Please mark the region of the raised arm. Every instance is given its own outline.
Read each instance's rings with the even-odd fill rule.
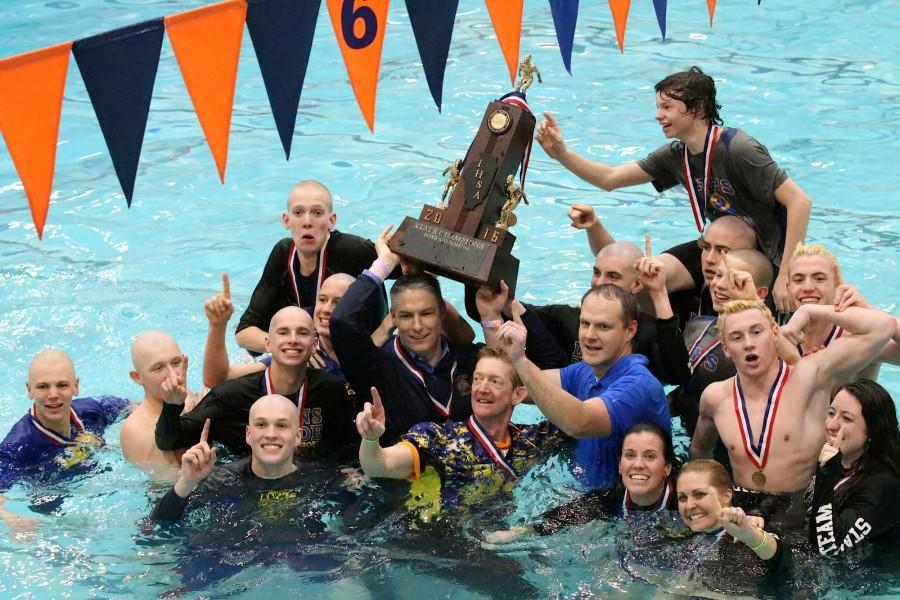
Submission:
[[[207,421],[211,420],[214,424],[227,412],[215,390],[211,391],[189,412],[183,412],[187,391],[184,374],[176,375],[172,374],[162,385],[164,405],[156,424],[155,435],[156,446],[162,450],[177,450],[190,447],[197,443]]]
[[[606,437],[612,433],[612,425],[605,402],[599,397],[582,401],[565,391],[560,385],[558,371],[543,372],[525,356],[525,341],[528,333],[522,324],[510,321],[503,324],[498,331],[498,345],[507,352],[519,376],[528,390],[530,397],[542,413],[554,424],[567,434],[575,438]]]
[[[787,216],[784,250],[778,276],[773,284],[772,291],[777,312],[788,312],[791,308],[791,300],[787,290],[789,267],[792,254],[797,245],[805,240],[810,216],[812,201],[794,181],[788,178],[774,191],[775,200],[786,208]]]
[[[645,255],[636,265],[643,287],[650,296],[656,317],[656,337],[647,347],[634,352],[644,353],[648,358],[650,370],[661,382],[672,385],[678,385],[690,379],[689,356],[670,303],[667,285],[667,276],[663,263],[653,255],[649,233],[645,238]]]
[[[808,356],[804,361],[810,360],[816,366],[819,380],[824,383],[838,383],[846,381],[872,362],[876,360],[896,331],[896,321],[894,317],[878,310],[856,307],[851,307],[839,312],[835,311],[833,306],[825,305],[808,304],[800,307],[782,331],[787,338],[797,343],[802,342],[804,332],[811,321],[820,319],[843,328],[849,335],[843,335],[822,351]]]
[[[229,370],[228,355],[225,340],[228,322],[234,311],[230,294],[230,281],[227,273],[222,273],[223,286],[222,292],[206,300],[204,304],[204,311],[208,321],[208,330],[203,362],[203,384],[211,388],[228,379]]]
[[[591,253],[595,256],[601,249],[610,244],[615,243],[615,239],[605,227],[602,222],[596,214],[592,206],[584,204],[573,204],[568,211],[571,226],[577,229],[582,229],[586,232]]]
[[[611,191],[620,188],[649,182],[653,179],[635,162],[631,162],[617,166],[611,166],[587,159],[573,152],[566,147],[560,126],[549,112],[543,112],[545,119],[536,131],[535,138],[540,144],[548,156],[556,160],[568,170],[583,180],[607,191]]]
[[[365,403],[364,408],[356,417],[356,423],[357,429],[362,439],[359,450],[360,463],[365,473],[371,477],[378,477],[400,479],[407,479],[414,471],[414,459],[412,447],[405,443],[401,443],[385,448],[380,447],[380,439],[385,431],[385,411],[378,391],[373,385],[371,389],[372,403]]]
[[[185,452],[182,457],[180,474],[173,487],[157,504],[151,514],[151,519],[158,521],[175,521],[181,518],[190,495],[196,488],[210,473],[215,465],[216,450],[208,445],[210,422],[208,418],[204,424],[198,443]]]

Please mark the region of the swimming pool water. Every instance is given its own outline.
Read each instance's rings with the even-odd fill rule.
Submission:
[[[202,301],[218,290],[222,270],[230,272],[237,309],[244,307],[272,244],[284,234],[279,221],[287,189],[299,179],[319,178],[335,193],[338,228],[370,237],[440,196],[445,165],[464,154],[487,102],[508,90],[508,76],[483,2],[461,0],[449,58],[441,114],[430,100],[403,2],[392,2],[383,56],[374,136],[369,133],[353,98],[323,5],[297,121],[291,162],[285,163],[248,35],[243,41],[225,185],[220,184],[167,40],[164,44],[132,207],[127,210],[91,106],[73,60],[67,80],[52,204],[43,241],[37,241],[21,186],[4,146],[0,154],[0,422],[4,431],[29,408],[23,385],[30,356],[46,346],[58,346],[73,355],[85,395],[108,393],[135,398],[140,390],[128,379],[130,342],[141,329],[162,328],[174,334],[194,363],[190,381],[197,387],[205,333]],[[705,2],[669,3],[668,40],[661,41],[650,1],[632,3],[624,55],[618,53],[607,4],[582,2],[570,77],[562,66],[546,1],[527,0],[521,53],[531,52],[545,80],[528,91],[532,109],[555,113],[572,148],[612,164],[641,157],[664,141],[653,118],[653,84],[668,73],[697,63],[716,78],[725,121],[757,137],[814,201],[808,239],[828,244],[842,259],[843,273],[878,307],[898,314],[900,225],[895,158],[900,152],[900,77],[896,3],[889,0],[801,3],[719,1],[714,29],[708,29]],[[157,490],[119,457],[116,426],[100,459],[106,469],[86,480],[68,483],[58,512],[45,516],[29,512],[29,490],[11,490],[8,508],[42,521],[37,537],[28,545],[0,537],[0,595],[19,598],[154,597],[181,584],[174,567],[184,552],[181,540],[140,529]],[[358,532],[303,551],[315,556],[348,555],[354,558],[328,577],[278,566],[251,566],[203,593],[210,596],[261,596],[280,591],[351,598],[373,593],[461,598],[491,595],[472,583],[486,577],[479,568],[519,566],[539,597],[653,596],[654,586],[634,580],[619,567],[608,524],[600,523],[502,554],[432,559],[388,543],[392,531]],[[659,250],[692,237],[694,228],[683,190],[658,195],[648,186],[603,194],[569,174],[535,147],[526,188],[531,205],[518,208],[516,255],[521,259],[520,296],[538,302],[576,302],[588,282],[592,260],[581,233],[567,227],[566,208],[575,201],[592,203],[617,237],[637,240],[650,231]],[[150,0],[63,0],[0,2],[0,56],[4,57],[198,6],[201,2]],[[516,495],[516,519],[526,519],[573,493],[558,483],[562,468],[553,464],[530,477]],[[838,576],[823,566],[815,576],[836,598],[864,588],[853,580],[867,570]],[[900,398],[900,369],[884,366],[880,380]],[[875,592],[900,594],[900,581],[886,569]],[[448,283],[448,298],[461,303],[461,286]],[[473,520],[466,535],[477,536],[479,524]]]

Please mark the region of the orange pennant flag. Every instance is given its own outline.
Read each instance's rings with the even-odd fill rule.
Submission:
[[[630,4],[630,0],[609,0],[609,4],[613,17],[618,45],[620,49],[620,53],[624,53],[624,38]]]
[[[507,64],[510,75],[511,84],[515,84],[515,78],[518,68],[522,18],[524,0],[485,0],[498,41]]]
[[[712,27],[713,23],[713,19],[715,11],[716,5],[716,0],[707,0],[707,3],[709,15],[710,27]]]
[[[352,88],[358,104],[370,131],[374,133],[375,102],[382,49],[387,20],[389,0],[327,0],[328,10],[349,77]]]
[[[240,50],[247,7],[245,0],[227,0],[227,1],[165,17],[165,26],[187,89],[216,164],[220,179],[223,183],[227,159],[229,135]]]
[[[52,188],[62,102],[72,41],[0,60],[0,128],[8,150],[24,187],[38,237],[42,237],[48,211]]]

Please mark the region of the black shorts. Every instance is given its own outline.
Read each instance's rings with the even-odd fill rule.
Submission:
[[[785,533],[795,531],[805,535],[807,525],[804,492],[784,493],[780,494],[751,490],[738,486],[734,486],[734,493],[732,504],[742,508],[748,514],[764,517],[767,527],[770,523],[776,528]]]

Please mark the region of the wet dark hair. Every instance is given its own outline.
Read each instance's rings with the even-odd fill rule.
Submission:
[[[664,460],[667,465],[674,466],[676,461],[675,453],[672,438],[670,434],[656,423],[648,422],[640,422],[628,428],[622,440],[632,434],[649,433],[656,435],[662,442]]]
[[[616,301],[620,304],[622,311],[623,322],[626,326],[633,321],[637,321],[639,317],[639,309],[636,297],[632,294],[623,290],[614,284],[603,284],[592,288],[585,293],[582,298],[580,303],[582,306],[586,299],[592,295],[597,295],[607,300]]]
[[[863,481],[872,473],[886,469],[892,471],[896,477],[900,478],[900,433],[894,401],[886,389],[876,382],[867,378],[836,387],[832,395],[832,401],[839,391],[846,391],[859,402],[866,429],[868,439],[851,477],[846,484],[840,487],[836,495],[836,502],[841,503],[844,497],[850,494],[857,484]]]
[[[722,126],[723,122],[719,114],[721,107],[716,101],[716,87],[713,79],[696,66],[692,66],[688,71],[677,72],[666,77],[655,85],[655,91],[684,103],[688,111],[703,118],[711,124]]]
[[[436,299],[440,310],[444,309],[444,303],[439,282],[434,276],[426,273],[405,275],[398,278],[390,290],[390,298],[392,305],[398,295],[410,289],[422,289],[432,294]]]

